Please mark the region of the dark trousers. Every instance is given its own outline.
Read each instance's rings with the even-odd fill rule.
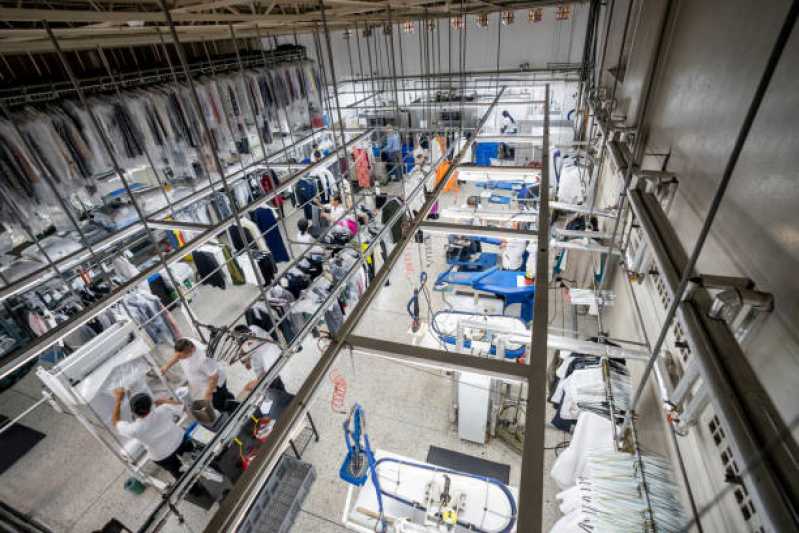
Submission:
[[[401,177],[401,167],[402,163],[401,158],[401,152],[387,152],[386,155],[387,171],[387,175],[398,181]]]
[[[273,382],[272,382],[268,388],[271,389],[286,392],[286,389],[284,384],[280,376],[277,376]]]
[[[226,385],[220,385],[213,394],[212,399],[212,404],[215,409],[221,412],[232,412],[237,406],[236,402],[230,401],[235,399],[234,395],[227,389]]]
[[[194,449],[193,441],[184,439],[180,446],[170,455],[162,460],[154,461],[157,464],[162,468],[167,471],[177,480],[180,476],[181,461],[179,459],[179,455],[192,452]]]

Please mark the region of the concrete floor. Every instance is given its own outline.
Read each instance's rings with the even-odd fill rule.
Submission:
[[[129,474],[116,457],[98,443],[72,416],[58,413],[45,404],[21,422],[48,435],[0,477],[0,498],[61,532],[91,532],[113,517],[135,530],[158,504],[161,495],[150,487],[141,495],[134,495],[122,488]],[[498,439],[481,446],[460,439],[450,419],[453,377],[444,372],[365,356],[342,353],[333,369],[347,379],[346,407],[357,401],[366,408],[370,438],[374,446],[423,461],[431,444],[507,464],[511,466],[511,485],[519,486],[521,457]],[[347,487],[336,475],[344,454],[341,426],[344,416],[331,409],[332,384],[327,379],[312,401],[310,409],[322,440],[311,445],[303,459],[315,465],[317,478],[292,530],[296,532],[342,531],[341,518]],[[382,289],[355,332],[360,335],[439,347],[429,335],[412,338],[408,331],[410,321],[404,308],[419,274],[418,246],[412,245],[393,271],[390,285]],[[193,296],[192,307],[202,322],[219,324],[229,321],[254,297],[254,287],[238,285],[225,291],[202,285]],[[314,338],[307,338],[302,351],[294,355],[281,374],[290,392],[298,389],[321,354]],[[40,397],[41,388],[35,375],[31,374],[0,397],[1,412],[13,418]],[[163,531],[201,531],[211,515],[186,502],[179,506],[187,521],[184,526],[171,519]],[[559,291],[550,291],[550,326],[571,329],[571,309],[563,305]],[[548,530],[559,516],[554,499],[557,490],[547,475],[544,481],[544,531]],[[228,371],[230,389],[237,392],[250,377],[239,364]],[[432,274],[443,269],[444,236],[435,236],[433,264],[427,270]],[[564,434],[550,427],[536,429],[544,432],[548,449],[565,440]],[[578,317],[580,335],[594,334],[596,326],[592,317]],[[463,204],[467,189],[458,194],[446,195],[442,204]],[[444,308],[441,292],[431,291],[433,310]],[[553,450],[546,451],[544,471],[548,472],[555,457]],[[184,334],[190,331],[183,316],[175,317]],[[292,232],[296,225],[296,215],[286,222]]]

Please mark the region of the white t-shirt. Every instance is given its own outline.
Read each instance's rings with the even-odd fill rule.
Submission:
[[[517,133],[518,129],[516,123],[509,117],[503,117],[503,134],[513,134]]]
[[[502,266],[503,270],[516,271],[520,270],[522,266],[523,252],[528,251],[528,257],[527,266],[529,267],[532,260],[534,266],[536,254],[535,243],[522,240],[508,240],[502,252]]]
[[[309,232],[301,233],[298,232],[297,236],[294,241],[301,243],[306,244],[313,244],[315,241],[313,237]]]
[[[207,388],[208,382],[210,377],[216,374],[218,375],[218,386],[224,385],[226,377],[223,367],[216,361],[207,357],[207,347],[196,339],[190,339],[195,346],[195,351],[190,358],[178,360],[182,369],[187,378],[189,385],[191,397],[195,400],[202,399]]]
[[[174,416],[180,414],[176,406],[162,405],[155,407],[145,418],[136,418],[133,422],[119,421],[115,426],[120,435],[138,440],[144,445],[153,460],[158,461],[164,459],[173,453],[182,443],[184,436],[184,431],[174,421]]]
[[[265,343],[258,340],[252,339],[244,342],[242,346],[246,353],[252,352],[251,364],[252,370],[258,378],[269,369],[275,362],[281,354],[281,350],[279,346],[273,343]],[[249,326],[253,334],[262,338],[268,338],[268,333],[258,326]]]
[[[335,222],[345,215],[347,210],[341,203],[337,206],[330,206],[330,212],[331,222]]]

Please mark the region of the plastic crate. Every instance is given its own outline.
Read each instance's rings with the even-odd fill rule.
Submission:
[[[247,517],[236,533],[287,533],[291,527],[312,484],[316,477],[314,466],[286,455],[284,455],[260,491],[247,516]]]

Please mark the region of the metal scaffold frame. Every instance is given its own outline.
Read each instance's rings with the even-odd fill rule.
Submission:
[[[497,234],[512,238],[526,238],[550,234],[550,210],[556,206],[544,193],[536,210],[536,231],[500,230],[470,225],[430,222],[425,219],[464,156],[476,142],[497,137],[479,134],[497,105],[543,105],[543,136],[519,137],[520,142],[542,146],[545,155],[550,149],[550,84],[545,84],[545,100],[538,101],[502,100],[507,87],[499,84],[501,73],[533,72],[539,69],[500,70],[478,73],[465,71],[465,52],[461,53],[459,72],[429,74],[421,78],[426,81],[447,78],[448,86],[466,86],[465,76],[495,74],[496,90],[489,102],[458,102],[447,104],[462,110],[466,107],[487,107],[473,133],[452,158],[453,163],[431,193],[379,271],[276,425],[264,447],[213,517],[205,531],[234,531],[246,514],[254,498],[279,459],[294,428],[303,420],[311,399],[343,348],[352,347],[374,356],[380,352],[446,368],[467,370],[525,383],[528,391],[525,426],[530,429],[525,439],[519,500],[518,531],[540,531],[543,516],[544,438],[546,391],[548,297],[537,298],[531,334],[532,351],[529,365],[522,366],[489,359],[462,360],[449,353],[432,350],[405,351],[402,346],[375,339],[368,339],[351,334],[419,229],[481,235]],[[235,170],[225,169],[201,111],[201,128],[211,142],[214,169],[206,169],[209,185],[153,213],[145,215],[129,185],[126,173],[114,158],[110,141],[104,134],[102,140],[127,195],[141,220],[91,247],[57,261],[19,281],[0,288],[0,300],[19,294],[42,280],[63,275],[59,268],[70,268],[89,259],[100,263],[95,254],[142,232],[155,244],[154,229],[179,229],[199,234],[171,254],[158,253],[158,263],[114,289],[111,294],[71,319],[54,328],[0,368],[0,375],[6,375],[35,358],[39,353],[121,299],[132,288],[161,270],[171,277],[169,266],[228,229],[239,232],[246,243],[241,215],[272,200],[310,172],[347,156],[349,148],[367,138],[373,130],[345,130],[341,112],[389,90],[374,88],[375,81],[393,81],[393,104],[384,110],[399,112],[400,103],[397,81],[414,76],[397,75],[393,53],[390,60],[391,74],[362,79],[373,84],[373,93],[348,107],[341,107],[325,6],[320,0],[319,9],[327,51],[331,78],[324,86],[333,88],[333,105],[330,96],[323,97],[329,116],[334,108],[338,119],[333,128],[334,151],[322,160],[296,170],[276,190],[240,209],[235,207],[232,215],[211,226],[167,220],[175,210],[220,191],[233,201],[232,184],[260,166],[286,167],[292,173],[292,163],[280,163],[276,161],[292,149],[315,139],[316,131],[267,156],[263,137],[258,131],[263,159],[246,165],[240,160]],[[364,262],[384,233],[405,214],[401,210],[385,225],[377,239],[360,251],[360,259],[320,306],[293,341],[280,340],[282,355],[228,420],[188,471],[164,495],[164,500],[141,531],[157,531],[172,513],[178,513],[176,506],[222,445],[229,443],[237,426],[251,414],[259,397],[286,364],[291,355],[343,289],[347,281]],[[192,97],[193,106],[200,107],[183,44],[167,4],[158,0]],[[549,238],[536,239],[536,290],[548,294]],[[83,84],[73,73],[56,36],[45,21],[48,36],[70,78],[75,93],[96,121],[85,99]],[[256,267],[258,294],[248,306],[266,298],[267,285]],[[407,192],[403,178],[403,205],[424,192],[422,184]],[[549,168],[545,163],[541,171],[541,191],[550,190]],[[227,38],[237,41],[237,28],[229,23]],[[182,305],[192,312],[179,285],[175,282]],[[243,249],[253,266],[252,243]],[[236,63],[240,72],[246,65],[236,50]],[[120,86],[106,63],[111,85]],[[289,268],[304,258],[307,251],[290,261]],[[438,105],[429,102],[418,107],[429,111]],[[573,72],[574,68],[546,70],[550,72]],[[157,177],[158,173],[148,155],[148,164]],[[460,140],[465,135],[461,117]],[[356,208],[355,197],[348,214]],[[359,134],[348,141],[347,134]],[[281,322],[274,319],[275,331]],[[258,24],[254,33],[260,37]],[[424,91],[430,94],[430,83]]]

